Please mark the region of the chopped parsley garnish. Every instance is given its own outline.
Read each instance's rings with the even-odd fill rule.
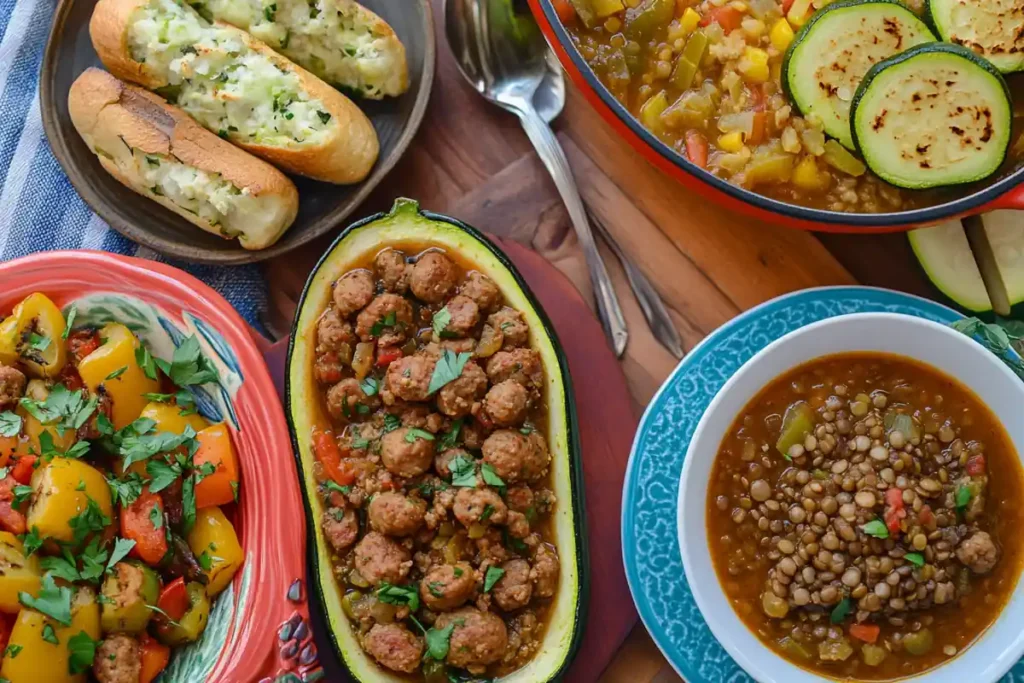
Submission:
[[[382,602],[395,605],[407,605],[412,612],[416,612],[419,608],[420,604],[419,594],[416,586],[400,586],[391,584],[383,581],[377,591],[377,598]]]
[[[158,459],[154,459],[146,462],[146,471],[151,476],[150,489],[151,492],[156,493],[165,489],[172,485],[183,473],[182,466],[176,462],[172,463]]]
[[[861,527],[865,534],[882,540],[889,538],[889,530],[884,521],[877,518],[868,522]]]
[[[475,488],[478,484],[474,462],[465,456],[459,455],[454,458],[450,461],[448,466],[452,476],[452,486]]]
[[[135,356],[137,365],[150,380],[157,380],[157,367],[154,359],[146,345],[143,344],[135,349]]]
[[[432,394],[460,376],[464,367],[473,354],[468,352],[456,354],[450,350],[446,349],[436,364],[428,388],[428,394]]]
[[[417,428],[410,428],[403,439],[408,443],[413,443],[418,439],[422,439],[428,441],[434,441],[435,439],[434,435],[427,431]]]
[[[89,670],[93,663],[98,645],[101,641],[93,640],[85,631],[81,631],[68,640],[67,647],[69,655],[69,672],[74,675],[83,673]]]
[[[42,569],[57,578],[70,582],[80,581],[81,577],[74,558],[69,551],[65,551],[65,557],[50,556],[42,558],[39,564]]]
[[[391,311],[384,316],[384,317],[377,320],[371,327],[371,335],[375,337],[379,337],[385,328],[395,326],[397,320],[395,311]]]
[[[43,540],[40,535],[36,526],[33,526],[31,530],[25,534],[22,540],[25,556],[28,557],[35,553],[43,544]]]
[[[14,505],[18,506],[22,503],[30,498],[33,492],[32,486],[22,485],[16,485],[13,489]]]
[[[438,598],[444,598],[444,594],[441,589],[444,585],[440,582],[430,582],[427,584],[428,590],[433,597]]]
[[[347,495],[351,492],[351,487],[338,485],[336,482],[328,480],[326,483],[326,488],[330,491],[335,491],[343,495]]]
[[[502,488],[506,486],[505,482],[501,478],[495,471],[493,467],[490,463],[483,463],[481,466],[481,472],[484,482],[488,485],[493,486],[498,488]]]
[[[317,114],[323,124],[327,124],[332,118],[330,113],[319,110],[318,109]]]
[[[452,622],[442,629],[432,628],[425,632],[425,637],[427,648],[427,654],[432,658],[438,661],[444,661],[448,654],[450,645],[450,639],[456,623]]]
[[[831,624],[840,624],[848,615],[852,609],[853,601],[848,597],[844,597],[831,612],[830,617]]]
[[[98,397],[89,398],[86,392],[82,390],[70,391],[62,384],[55,384],[44,401],[39,401],[26,397],[20,398],[20,405],[41,423],[45,425],[54,424],[59,436],[63,436],[66,430],[76,430],[83,426],[96,409],[98,402]]]
[[[384,433],[388,433],[401,427],[401,421],[397,416],[390,414],[386,414],[383,419],[384,423],[383,428]]]
[[[82,563],[81,576],[83,580],[90,581],[97,581],[104,575],[109,554],[105,548],[101,547],[99,538],[94,538],[84,550],[81,554]]]
[[[487,569],[485,576],[484,587],[483,589],[485,593],[489,592],[501,577],[505,574],[505,570],[494,566],[492,566]]]
[[[360,382],[360,387],[364,394],[369,397],[376,395],[379,391],[379,380],[372,377],[367,377]]]
[[[123,365],[122,367],[112,372],[106,376],[105,381],[110,381],[116,379],[122,375],[127,371],[128,367]]]
[[[77,315],[77,305],[73,302],[68,309],[65,324],[65,329],[62,335],[62,339],[66,340],[71,332],[74,321]]]
[[[171,363],[158,358],[154,359],[156,364],[172,381],[177,386],[184,387],[209,383],[218,381],[219,376],[215,366],[202,352],[198,339],[193,335],[184,340],[180,346],[176,348]]]
[[[447,326],[451,321],[452,317],[450,312],[446,306],[435,313],[432,318],[432,329],[434,334],[440,338],[444,333]]]
[[[7,437],[15,437],[20,434],[22,426],[22,417],[11,411],[0,412],[0,436]]]
[[[493,514],[496,510],[491,504],[486,504],[482,512],[480,517],[481,521],[487,521]]]
[[[913,552],[905,554],[904,558],[909,562],[913,564],[918,567],[922,567],[925,563],[924,557],[921,553]]]
[[[963,511],[968,505],[972,496],[970,488],[967,486],[962,484],[957,487],[955,494],[955,503],[956,507],[959,511]]]
[[[268,22],[272,22],[275,20],[275,16],[277,9],[277,4],[271,4],[264,8],[264,16]]]
[[[108,572],[113,571],[114,566],[124,558],[133,549],[136,544],[134,540],[119,538],[115,541],[115,545],[105,569]]]
[[[159,453],[173,451],[184,445],[188,449],[190,457],[195,453],[199,446],[194,429],[188,425],[181,434],[175,434],[171,432],[163,432],[149,433],[153,426],[140,433],[139,428],[148,426],[144,423],[138,427],[133,426],[146,418],[141,418],[124,429],[129,431],[121,435],[118,451],[124,459],[123,467],[126,471],[133,463],[146,460]]]
[[[16,658],[23,648],[23,646],[15,644],[10,644],[12,645],[8,645],[4,652],[3,656],[12,658]]]
[[[160,530],[164,525],[164,518],[161,506],[155,505],[151,508],[148,516],[155,529]]]
[[[160,393],[145,393],[141,396],[149,401],[158,402],[168,402],[174,398],[174,394]]]
[[[182,489],[182,530],[186,536],[192,529],[196,520],[197,511],[195,497],[195,490],[196,476],[194,473],[184,478]]]
[[[37,598],[24,591],[18,593],[19,602],[24,606],[39,612],[66,626],[71,626],[71,608],[72,590],[67,587],[58,587],[55,583],[54,578],[48,573],[43,578]]]
[[[53,628],[49,623],[44,623],[42,631],[42,640],[55,645],[59,645],[60,641],[57,637]]]
[[[50,346],[51,342],[50,337],[34,333],[30,333],[28,339],[28,346],[33,350],[41,352],[46,350]]]
[[[438,444],[438,449],[442,451],[453,448],[457,445],[459,436],[463,423],[463,418],[458,418],[452,422],[450,429],[446,432],[442,434],[441,438]]]
[[[89,497],[86,509],[68,521],[68,525],[72,529],[75,543],[80,544],[90,533],[103,531],[111,522],[111,518],[104,514],[99,505],[95,500]]]
[[[120,502],[122,506],[126,506],[132,503],[141,495],[143,484],[141,477],[138,473],[132,472],[127,472],[122,479],[112,478],[108,478],[107,482],[111,492],[112,503]]]

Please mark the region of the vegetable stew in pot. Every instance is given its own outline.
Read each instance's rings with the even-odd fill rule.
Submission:
[[[825,357],[796,368],[775,380],[747,405],[723,440],[713,468],[706,501],[710,551],[721,585],[740,618],[766,645],[791,662],[831,679],[888,680],[925,672],[964,651],[996,619],[1018,583],[1024,548],[1019,531],[1024,521],[1024,478],[1018,456],[1001,425],[972,392],[930,367],[894,355],[854,353]]]

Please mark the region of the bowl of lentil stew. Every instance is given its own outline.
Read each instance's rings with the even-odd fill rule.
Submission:
[[[987,180],[938,190],[914,191],[892,187],[864,170],[864,165],[834,140],[824,137],[815,121],[802,118],[781,87],[781,73],[786,47],[801,24],[785,22],[794,0],[760,0],[733,2],[714,0],[581,0],[607,8],[600,24],[588,27],[568,10],[569,0],[529,0],[542,30],[572,80],[604,119],[652,164],[685,185],[734,210],[792,227],[835,232],[877,232],[906,230],[955,217],[1001,208],[1024,209],[1024,73],[1007,74],[1015,116],[1010,152],[1001,169]],[[686,73],[676,67],[687,59],[687,51],[699,49],[698,66]],[[710,108],[699,124],[689,123],[694,109]],[[829,3],[800,1],[811,13]],[[912,9],[922,13],[924,2],[912,0]]]
[[[1014,625],[1024,618],[1024,602],[1018,582],[1024,552],[1017,530],[1024,519],[1018,508],[1024,481],[1020,460],[1024,431],[1019,416],[1024,384],[996,358],[969,339],[936,323],[894,314],[851,314],[809,325],[779,339],[752,358],[723,386],[696,427],[684,464],[679,491],[678,529],[684,567],[698,607],[714,634],[737,663],[758,680],[798,683],[826,678],[848,680],[998,680],[1024,653],[1024,637]]]

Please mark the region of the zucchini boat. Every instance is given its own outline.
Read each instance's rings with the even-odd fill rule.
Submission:
[[[428,577],[439,569],[463,578],[466,550],[462,545],[449,556],[453,540],[463,540],[465,520],[456,502],[453,519],[437,512],[446,492],[455,493],[457,501],[470,492],[492,495],[496,486],[509,506],[507,535],[496,543],[512,552],[513,488],[524,488],[525,468],[507,472],[489,459],[488,445],[498,434],[528,441],[546,437],[551,469],[541,484],[554,492],[554,507],[545,507],[543,491],[538,488],[538,504],[544,520],[538,547],[550,542],[557,551],[560,570],[552,597],[534,610],[544,625],[536,653],[527,661],[515,660],[515,671],[500,670],[501,680],[512,683],[543,683],[560,678],[572,660],[581,640],[586,616],[588,570],[583,483],[577,423],[568,366],[553,328],[519,273],[501,252],[478,231],[453,219],[420,211],[416,202],[399,198],[390,212],[369,217],[345,229],[313,269],[301,297],[289,347],[286,382],[287,413],[299,470],[311,543],[309,585],[322,607],[333,647],[352,678],[365,683],[462,680],[464,665],[454,661],[454,653],[487,650],[488,645],[455,646],[460,629],[470,632],[459,612],[478,612],[455,603],[433,606],[432,599],[446,597],[451,584],[435,584]],[[406,417],[414,409],[432,410],[431,389],[421,396],[408,395],[420,377],[419,369],[438,346],[450,349],[474,339],[463,326],[466,298],[481,301],[469,284],[489,279],[490,304],[480,303],[480,311],[498,310],[488,318],[477,346],[469,353],[457,352],[468,371],[466,356],[488,360],[488,374],[500,355],[521,354],[540,358],[535,372],[516,362],[513,375],[527,373],[544,400],[530,403],[527,423],[511,422],[486,407],[443,428],[431,427],[429,415],[420,428],[412,428]],[[431,511],[443,520],[432,539],[416,534],[417,558],[426,557],[428,562],[382,582],[370,563],[368,541],[377,546],[391,542],[378,514],[385,494],[374,493],[373,482],[388,480],[388,496],[419,505],[421,497],[434,496]],[[360,632],[350,618],[368,605],[387,608],[395,604],[407,604],[410,617],[416,617],[420,601],[441,615],[428,631],[415,618],[393,617]],[[393,468],[394,443],[407,450],[434,443],[448,475],[441,468],[404,472]],[[344,321],[360,308],[355,329],[361,340],[348,361],[331,358],[326,333],[342,330],[332,321]],[[419,265],[429,263],[435,276],[442,261],[466,274],[458,295],[448,299],[459,279],[450,278],[447,291],[439,292],[436,278],[424,290]],[[506,505],[498,499],[485,506],[478,535],[468,526],[469,539],[494,532]],[[479,434],[481,416],[494,421],[492,437],[483,442],[484,460],[475,463],[467,431]],[[495,563],[480,584],[478,600],[491,598],[507,612],[491,576]],[[366,279],[365,297],[357,308],[350,306],[348,283],[356,284]],[[350,520],[343,551],[333,531],[328,538],[332,517],[338,524]],[[365,393],[345,393],[340,404],[331,397],[340,386],[360,386]],[[441,369],[451,362],[445,349],[429,379],[432,388]],[[483,350],[488,328],[499,338],[496,348],[510,351]],[[346,480],[352,485],[339,487],[337,473],[347,468],[359,469]],[[443,400],[447,386],[437,393],[437,411],[452,416]],[[368,357],[373,367],[359,363],[362,346],[377,347]],[[394,312],[379,318],[376,303],[386,299]],[[347,425],[335,440],[324,424]],[[331,465],[323,454],[339,448],[343,455]],[[390,629],[390,638],[373,641],[376,629]],[[325,380],[324,361],[335,363],[335,373]],[[375,295],[371,286],[371,269],[380,275]],[[494,316],[508,316],[518,311],[521,318],[503,318],[499,328]],[[362,551],[349,552],[357,534]],[[399,602],[408,590],[420,599]],[[522,429],[508,430],[497,425],[521,424]],[[457,452],[456,443],[464,449],[447,461],[444,454]],[[475,478],[474,467],[479,467],[484,486]],[[392,657],[396,649],[404,652],[400,661]],[[335,385],[324,396],[324,382]],[[426,652],[419,634],[422,629],[426,636]],[[425,347],[419,346],[422,339],[434,339]],[[515,552],[528,552],[522,542]],[[489,406],[491,391],[481,405]],[[472,481],[464,482],[467,467]],[[493,621],[495,612],[482,612]],[[512,377],[502,384],[518,384]],[[443,560],[434,557],[443,548]],[[322,444],[325,433],[331,445]]]
[[[964,47],[943,43],[932,43],[918,46],[873,66],[861,83],[853,100],[851,120],[854,141],[865,162],[874,173],[890,184],[909,189],[921,189],[967,183],[983,179],[995,173],[1006,157],[1011,136],[1012,110],[1009,90],[1002,76],[990,63]]]
[[[816,13],[799,31],[787,50],[782,67],[782,84],[790,98],[804,116],[814,116],[821,120],[825,132],[849,149],[854,149],[849,119],[851,101],[864,75],[875,64],[913,46],[937,40],[928,26],[905,6],[893,0],[842,0],[828,5]]]
[[[1024,7],[1019,0],[986,0],[982,2],[971,0],[928,0],[927,9],[930,20],[943,40],[964,46],[986,58],[1004,74],[1024,70]]]

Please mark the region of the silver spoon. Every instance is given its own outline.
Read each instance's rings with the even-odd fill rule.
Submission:
[[[538,113],[534,105],[534,97],[547,72],[546,56],[549,49],[530,13],[515,13],[510,0],[445,0],[445,18],[447,39],[463,76],[487,100],[518,116],[525,131],[552,177],[565,205],[585,255],[601,321],[616,356],[621,357],[629,340],[626,323],[611,280],[593,237],[584,206],[564,153],[548,123]]]

